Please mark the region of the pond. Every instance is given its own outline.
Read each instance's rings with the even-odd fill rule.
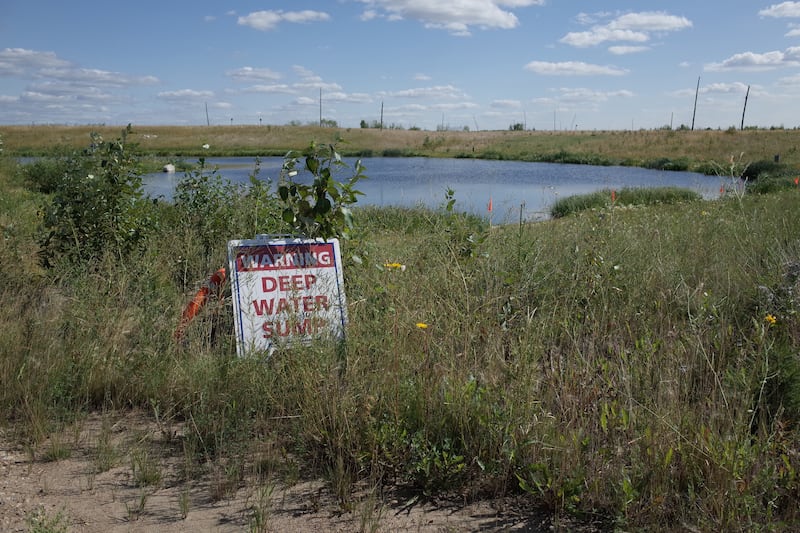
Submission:
[[[694,190],[706,198],[714,198],[720,189],[721,179],[696,173],[652,170],[634,167],[602,166],[463,159],[415,158],[378,158],[362,159],[368,179],[358,182],[356,188],[365,194],[359,198],[358,205],[413,207],[419,205],[436,208],[444,204],[446,191],[451,188],[455,193],[455,210],[488,216],[488,203],[492,202],[492,220],[497,223],[517,221],[521,213],[525,220],[548,219],[550,207],[559,198],[606,189],[673,186]],[[234,183],[247,184],[255,166],[255,158],[208,158],[205,163],[208,169],[218,168],[218,174]],[[151,196],[171,199],[176,185],[185,177],[179,172],[174,174],[160,173],[143,175],[145,189]],[[259,179],[277,182],[283,159],[278,157],[260,158]],[[343,169],[335,176],[340,182],[350,178],[355,160],[345,159],[350,168]],[[302,172],[296,179],[303,180]]]

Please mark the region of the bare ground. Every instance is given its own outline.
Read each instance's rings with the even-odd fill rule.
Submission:
[[[17,444],[9,428],[0,434],[0,530],[8,532],[21,531],[141,532],[266,531],[346,532],[355,531],[410,531],[433,532],[478,531],[523,531],[530,532],[574,529],[577,524],[557,523],[545,514],[522,507],[519,500],[484,501],[467,505],[454,503],[435,505],[412,500],[397,494],[378,494],[367,490],[353,498],[346,512],[323,481],[301,481],[288,485],[268,479],[249,477],[229,484],[223,467],[205,467],[187,477],[185,456],[179,444],[181,427],[171,428],[169,435],[150,418],[136,411],[112,415],[91,414],[80,423],[32,447]],[[584,524],[580,531],[594,531]]]

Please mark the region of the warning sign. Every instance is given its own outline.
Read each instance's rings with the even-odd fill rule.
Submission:
[[[255,351],[271,351],[276,345],[328,336],[343,339],[347,317],[339,243],[336,238],[327,241],[306,239],[265,239],[235,240],[228,243],[229,271],[231,275],[233,303],[237,342],[237,351],[240,356]]]

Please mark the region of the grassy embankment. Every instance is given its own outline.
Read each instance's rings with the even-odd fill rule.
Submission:
[[[321,142],[344,141],[337,144],[343,153],[365,156],[383,156],[478,157],[482,158],[643,166],[714,172],[711,162],[724,163],[732,156],[743,154],[747,161],[773,160],[775,155],[780,155],[781,161],[790,165],[800,165],[800,130],[690,131],[580,131],[572,133],[539,131],[517,132],[508,131],[442,132],[411,130],[344,129],[283,126],[222,126],[202,127],[134,126],[135,133],[130,140],[137,143],[140,151],[149,155],[168,157],[180,156],[195,157],[203,153],[211,156],[270,155],[283,156],[289,149],[304,149],[312,139]],[[85,147],[91,131],[98,131],[108,138],[116,137],[120,128],[116,126],[0,126],[0,134],[5,140],[7,153],[18,155],[44,155],[59,147],[72,149]],[[207,152],[199,147],[206,143],[211,146]]]
[[[214,242],[180,206],[157,206],[152,231],[138,252],[123,259],[110,253],[81,268],[59,263],[45,271],[36,260],[37,205],[49,198],[28,188],[8,158],[0,166],[2,308],[0,315],[0,411],[4,421],[36,456],[55,457],[69,452],[68,425],[90,410],[148,409],[164,425],[188,421],[183,443],[187,478],[212,471],[211,496],[222,499],[230,487],[323,474],[346,512],[375,501],[356,499],[355,487],[401,484],[426,496],[472,498],[526,492],[532,504],[558,515],[576,515],[624,528],[724,530],[781,529],[797,525],[800,496],[800,366],[797,357],[800,340],[800,194],[796,190],[646,208],[613,208],[530,225],[489,229],[481,220],[448,213],[391,209],[357,211],[358,233],[343,245],[350,322],[345,353],[323,344],[281,352],[268,361],[236,359],[225,301],[211,306],[191,326],[185,346],[171,339],[181,309],[206,276],[224,263],[225,239],[256,233],[255,207],[242,196],[214,206]],[[98,469],[124,453],[97,446]],[[146,480],[132,476],[148,490],[157,490],[158,475]],[[720,160],[743,147],[720,146]],[[406,264],[405,272],[384,267],[386,261]],[[159,471],[158,457],[151,454],[149,468]],[[738,142],[745,134],[718,135]],[[16,141],[4,130],[6,148]]]

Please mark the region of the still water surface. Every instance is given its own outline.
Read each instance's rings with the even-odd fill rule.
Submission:
[[[358,183],[356,188],[366,194],[358,200],[358,205],[393,206],[424,206],[434,208],[444,204],[446,189],[455,190],[456,210],[488,216],[487,209],[490,198],[493,205],[492,220],[498,223],[518,220],[521,208],[525,220],[547,218],[551,206],[558,198],[605,189],[618,190],[627,187],[652,187],[673,186],[695,190],[706,198],[713,198],[720,188],[719,178],[688,172],[660,171],[633,167],[599,166],[462,159],[414,158],[367,158],[362,161],[368,178]],[[254,158],[211,158],[206,160],[207,169],[218,168],[219,175],[234,183],[247,184],[256,164]],[[184,176],[181,172],[175,174],[157,173],[143,176],[146,191],[152,196],[170,199],[176,186]],[[283,158],[261,158],[259,179],[277,182]],[[344,181],[352,175],[352,169],[343,169],[336,176],[339,181]],[[302,182],[311,178],[301,174],[294,179]],[[354,160],[345,160],[352,167]]]

